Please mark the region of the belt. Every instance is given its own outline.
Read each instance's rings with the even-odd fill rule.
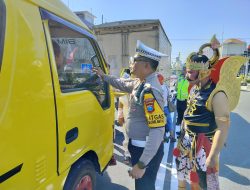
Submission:
[[[134,147],[135,146],[143,148],[146,146],[146,141],[139,140],[135,140],[131,139],[131,143]]]
[[[193,137],[197,137],[199,133],[196,133],[187,128],[185,128],[187,133],[191,136]],[[210,138],[214,138],[213,137],[216,131],[216,129],[210,132],[204,133],[206,137]]]

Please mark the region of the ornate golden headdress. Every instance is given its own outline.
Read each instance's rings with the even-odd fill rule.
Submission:
[[[188,57],[186,61],[186,68],[190,69],[191,70],[208,70],[210,65],[209,64],[209,59],[205,56],[201,54],[193,52],[194,53],[191,53]]]
[[[214,35],[209,43],[204,44],[200,47],[198,52],[192,52],[188,57],[186,61],[186,67],[189,69],[194,70],[205,71],[209,70],[215,65],[218,60],[220,56],[218,48],[220,45],[219,41],[217,40],[215,35]],[[208,47],[211,48],[213,51],[213,55],[210,59],[203,55],[203,50]]]
[[[186,68],[191,70],[195,70],[199,71],[199,73],[198,78],[201,80],[209,76],[211,72],[211,70],[215,65],[219,59],[220,56],[218,48],[220,45],[219,41],[217,40],[215,35],[214,35],[209,43],[204,44],[200,47],[198,53],[194,52],[189,55],[186,61]],[[209,59],[207,56],[203,55],[203,50],[208,47],[211,48],[213,51],[213,56]]]
[[[237,75],[240,68],[243,64],[247,62],[247,58],[240,56],[232,56],[224,58],[219,60],[220,55],[218,50],[219,42],[214,35],[210,42],[202,45],[197,53],[194,52],[189,55],[186,62],[186,68],[193,70],[199,70],[199,75],[198,77],[200,80],[210,75],[211,80],[216,84],[216,88],[212,92],[207,100],[206,105],[208,110],[212,111],[212,100],[215,94],[219,92],[224,92],[229,100],[229,108],[231,112],[234,109],[238,103],[240,94],[240,85],[241,79]],[[210,47],[213,51],[213,55],[210,59],[203,55],[203,51],[205,47]]]

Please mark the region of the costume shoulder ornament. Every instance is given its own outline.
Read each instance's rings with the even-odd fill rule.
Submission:
[[[221,67],[220,69],[215,67],[213,72],[217,72],[219,72],[215,70],[220,70],[219,73],[218,81],[215,88],[210,95],[208,100],[207,103],[207,107],[211,112],[212,110],[212,99],[217,92],[223,91],[226,95],[228,97],[229,103],[229,108],[231,112],[237,105],[239,100],[240,92],[240,86],[241,80],[237,75],[241,67],[247,60],[247,58],[240,56],[231,56],[229,57],[228,57],[218,61],[218,67],[222,66]],[[211,74],[212,78],[213,80],[213,73]]]

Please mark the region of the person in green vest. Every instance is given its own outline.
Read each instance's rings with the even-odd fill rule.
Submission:
[[[188,81],[185,77],[186,73],[186,68],[184,65],[183,68],[181,75],[178,77],[177,90],[177,110],[178,116],[176,125],[180,125],[183,119],[183,116],[187,106],[188,91],[188,87],[189,85]]]

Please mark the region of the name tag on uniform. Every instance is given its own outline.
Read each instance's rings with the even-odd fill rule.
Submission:
[[[166,122],[166,119],[163,111],[158,103],[154,97],[152,93],[145,93],[144,96],[144,108],[145,114],[147,121],[149,127],[152,128],[161,127],[165,126]]]

